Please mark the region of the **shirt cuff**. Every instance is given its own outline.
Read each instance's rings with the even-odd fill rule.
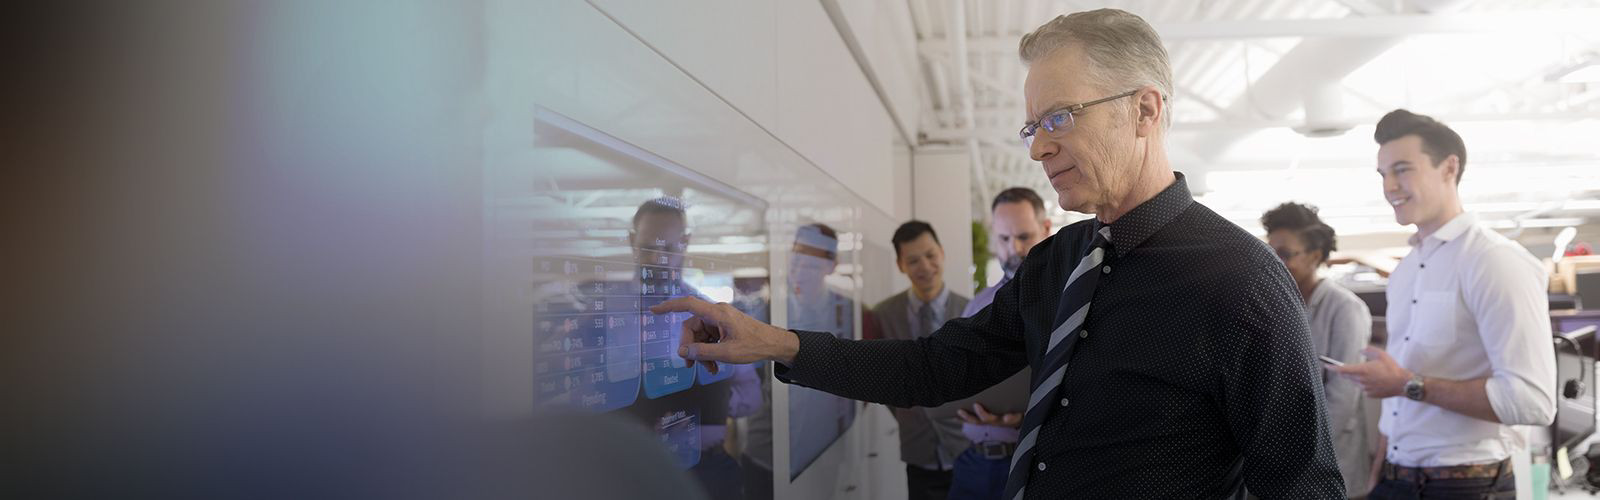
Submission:
[[[1542,399],[1538,388],[1513,377],[1493,376],[1486,380],[1485,387],[1486,395],[1495,414],[1504,425],[1548,425],[1553,421],[1554,415],[1553,404],[1547,405]]]
[[[817,369],[819,362],[811,358],[817,358],[819,353],[826,349],[828,342],[838,340],[833,334],[795,330],[791,330],[797,337],[799,341],[799,347],[792,365],[774,362],[774,376],[783,383],[805,385],[805,380]]]

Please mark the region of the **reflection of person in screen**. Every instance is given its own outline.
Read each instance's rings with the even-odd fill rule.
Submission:
[[[791,252],[788,279],[787,318],[791,327],[830,332],[841,338],[853,338],[852,300],[829,289],[824,280],[837,269],[837,232],[826,224],[814,223],[799,227]],[[823,448],[833,441],[822,438],[840,434],[852,415],[852,401],[805,388],[790,388],[790,416],[791,470],[805,465],[793,463],[795,457],[814,458],[822,449],[810,450],[806,447]],[[745,455],[747,499],[767,498],[756,493],[770,494],[772,477],[772,419],[769,403],[751,420],[750,443]],[[764,396],[770,400],[770,391],[762,376]]]
[[[1012,456],[1019,438],[1019,429],[1022,418],[1020,413],[998,415],[990,413],[981,404],[975,403],[971,410],[958,410],[963,421],[962,432],[974,445],[957,458],[952,477],[951,498],[972,499],[1000,499],[1003,494]],[[998,193],[991,203],[990,244],[994,254],[1001,263],[1004,275],[1000,282],[977,293],[962,313],[962,317],[973,316],[993,302],[995,293],[1013,277],[1031,248],[1049,235],[1051,226],[1042,198],[1030,188],[1012,187]],[[1026,402],[1018,401],[1019,408]]]
[[[911,288],[885,300],[874,307],[875,315],[886,339],[910,340],[928,337],[947,320],[959,317],[970,299],[951,292],[943,282],[944,252],[933,227],[925,222],[913,220],[902,224],[892,236],[899,270],[910,278]],[[901,458],[906,464],[909,499],[944,499],[948,496],[955,459],[972,445],[962,433],[962,421],[955,417],[935,418],[929,416],[925,408],[893,407],[892,411],[898,423],[901,443]]]
[[[689,469],[713,499],[742,499],[738,462],[724,450],[723,444],[727,436],[727,419],[751,414],[760,403],[759,382],[749,365],[730,367],[735,370],[735,378],[708,385],[694,385],[653,399],[641,395],[626,412],[640,418],[664,439],[684,439],[698,448],[698,458]],[[686,297],[705,298],[683,280],[683,268],[689,237],[687,216],[682,202],[669,196],[646,201],[635,213],[629,237],[637,267],[634,277],[655,290],[655,294],[641,293],[640,308],[644,309],[669,298]],[[660,424],[674,415],[690,415],[698,417],[698,434],[689,436],[672,434]]]
[[[829,332],[842,339],[854,339],[853,300],[828,287],[824,280],[837,269],[838,234],[829,226],[818,223],[799,227],[789,268],[789,323],[795,328]],[[800,386],[789,391],[791,474],[797,474],[818,457],[854,420],[854,401]]]
[[[837,232],[829,226],[818,223],[802,226],[797,232],[789,268],[788,323],[795,328],[830,332],[841,338],[853,338],[851,310],[852,300],[829,289],[824,280],[837,269]]]

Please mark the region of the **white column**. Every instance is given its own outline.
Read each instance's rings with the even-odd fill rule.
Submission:
[[[964,148],[926,148],[915,153],[912,170],[913,217],[930,223],[937,232],[946,256],[944,267],[945,285],[958,294],[970,298],[974,292],[972,284],[971,212],[972,202],[970,198],[972,190],[970,157]]]

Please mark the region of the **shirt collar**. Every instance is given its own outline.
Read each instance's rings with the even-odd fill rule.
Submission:
[[[1325,278],[1320,280],[1314,288],[1312,294],[1304,303],[1308,309],[1314,308],[1318,303],[1322,302],[1331,291],[1329,287],[1333,286],[1330,279]]]
[[[948,298],[950,291],[949,286],[943,286],[940,291],[931,301],[927,301],[932,307],[936,313],[942,313]],[[910,302],[912,313],[918,311],[925,302],[920,299],[914,290],[907,290],[907,296]]]
[[[1109,226],[1111,236],[1110,240],[1117,257],[1121,257],[1141,244],[1191,205],[1194,200],[1187,186],[1184,174],[1180,172],[1175,172],[1175,181],[1153,198],[1144,202],[1121,216],[1115,223],[1107,225],[1095,219],[1095,228],[1097,232]]]
[[[1463,212],[1455,217],[1432,233],[1429,238],[1436,239],[1442,242],[1448,242],[1458,237],[1466,232],[1466,230],[1476,225],[1477,221],[1475,214],[1468,212]],[[1418,234],[1414,234],[1410,237],[1409,241],[1412,246],[1418,246],[1422,243],[1422,239],[1418,237]]]

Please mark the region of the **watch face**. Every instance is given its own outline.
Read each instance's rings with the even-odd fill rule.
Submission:
[[[1407,382],[1405,388],[1405,394],[1408,399],[1419,401],[1423,400],[1423,386],[1420,380],[1413,379]]]

